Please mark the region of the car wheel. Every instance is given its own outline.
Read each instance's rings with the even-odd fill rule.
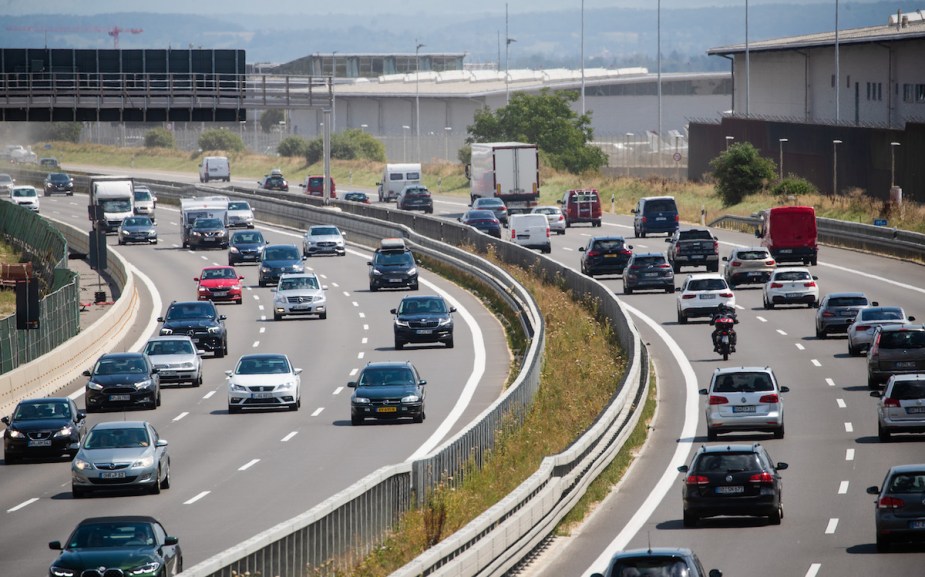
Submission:
[[[882,424],[878,423],[878,438],[880,442],[886,443],[891,441],[891,433],[883,428]]]
[[[214,354],[215,358],[222,358],[224,357],[226,353],[225,346],[223,345],[214,351]]]
[[[419,289],[419,284],[416,282],[410,287],[412,291],[418,291]]]
[[[235,304],[240,305],[244,304],[243,303],[243,296],[236,301]]]
[[[777,510],[775,512],[768,516],[768,520],[769,524],[774,525],[780,525],[783,516],[782,505],[779,505]]]
[[[87,492],[83,489],[72,485],[72,497],[75,499],[80,499],[86,496]]]
[[[675,274],[677,274],[681,272],[681,266],[680,264],[672,263],[672,269]]]
[[[714,273],[718,272],[718,263],[711,263],[713,264],[708,264],[708,271],[710,272],[714,272]]]
[[[633,289],[629,287],[624,283],[623,292],[625,295],[629,295],[633,294]]]
[[[117,244],[120,246],[124,245],[124,243],[122,239],[118,239]]]
[[[671,287],[666,287],[665,290],[666,294],[673,294],[675,291],[673,286]]]
[[[294,412],[299,410],[301,405],[301,400],[302,399],[298,398],[295,403],[292,404],[288,407],[290,411]]]
[[[6,454],[4,456],[4,460],[5,464],[9,465],[14,464],[20,462],[20,457]]]
[[[718,436],[717,432],[715,430],[708,427],[707,431],[707,435],[708,441],[716,441]]]
[[[167,469],[164,478],[160,483],[160,488],[165,490],[170,488],[170,468],[168,463]]]
[[[194,387],[198,387],[202,385],[203,383],[203,378],[201,372],[200,375],[192,383]]]
[[[278,321],[282,319],[282,315],[278,313],[274,312],[274,313],[273,317],[274,321]]]
[[[683,527],[695,527],[697,524],[699,519],[698,519],[697,515],[688,511],[683,511]]]
[[[418,414],[413,417],[413,422],[416,423],[423,423],[424,419],[424,413],[422,409],[421,413]]]
[[[860,354],[860,348],[858,347],[854,347],[849,340],[848,347],[848,352],[849,356],[859,356]]]
[[[228,413],[231,414],[237,414],[241,412],[241,408],[238,406],[230,405],[229,403],[228,408]]]
[[[542,249],[542,252],[545,254],[551,254],[552,249],[550,248],[552,247],[548,245]]]
[[[161,490],[161,487],[159,479],[161,478],[161,470],[158,466],[157,474],[154,482],[148,491],[152,494],[160,494]]]
[[[266,287],[266,281],[262,280],[259,280],[258,283],[259,287]]]
[[[327,318],[327,313],[325,312],[321,313],[320,313],[319,317],[322,321],[323,320]]]
[[[371,284],[369,285],[369,289],[371,292],[375,292],[378,291],[378,286]]]
[[[453,338],[450,338],[449,340],[445,342],[446,346],[446,348],[454,348],[454,342]]]
[[[394,342],[394,346],[395,350],[402,350],[404,343],[397,339]]]
[[[819,339],[826,339],[827,337],[826,331],[823,329],[819,329],[817,326],[816,331],[816,337]]]
[[[876,548],[878,552],[886,552],[890,551],[891,543],[888,536],[878,534],[876,538]]]
[[[356,426],[362,425],[364,421],[364,419],[360,417],[351,416],[351,425]]]
[[[785,435],[785,429],[783,425],[777,429],[773,430],[773,435],[775,439],[783,439]]]
[[[878,388],[878,384],[869,374],[867,380],[867,385],[869,389],[876,389]]]
[[[677,320],[679,324],[686,324],[688,319],[687,318],[679,309],[677,315]]]
[[[565,235],[565,230],[558,230],[556,231],[558,235]]]
[[[154,406],[153,408],[160,407],[162,402],[160,389],[158,389]]]
[[[646,232],[642,230],[640,230],[638,234],[638,237],[641,238],[646,238]]]

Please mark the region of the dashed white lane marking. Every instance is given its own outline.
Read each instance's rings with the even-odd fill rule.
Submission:
[[[846,481],[841,481],[839,486],[838,493],[839,494],[847,494],[848,489],[849,485],[849,481],[845,480]]]
[[[570,252],[573,252],[574,250],[574,249],[567,247],[562,247],[562,250]]]
[[[733,307],[740,310],[745,310],[744,307],[738,304],[737,304]]]
[[[839,398],[835,400],[839,408],[846,408],[846,404],[844,400],[844,399]]]
[[[249,291],[253,291],[253,288],[250,286],[244,286],[245,290]]]
[[[180,248],[180,245],[176,244],[171,244],[172,248]]]
[[[261,460],[259,459],[252,459],[252,460],[238,468],[239,471],[244,471],[250,468],[256,464]]]
[[[211,264],[213,265],[211,266],[220,266],[218,262],[213,261]]]
[[[257,348],[259,345],[260,341],[254,341],[254,342],[252,346],[253,348]]]
[[[350,293],[347,291],[343,291],[343,294],[344,296],[349,298],[350,297]]]
[[[14,512],[19,510],[39,500],[39,498],[31,498],[7,510],[8,513]]]
[[[846,454],[845,459],[847,461],[853,461],[855,456],[855,449],[850,448],[846,450]]]
[[[174,422],[178,421],[189,415],[189,412],[183,412],[181,413],[175,417],[173,419]]]
[[[333,282],[331,283],[333,287],[338,288],[339,288],[339,284],[335,282]]]
[[[333,391],[333,395],[337,395],[341,393],[343,391],[344,387],[340,386]]]
[[[320,407],[314,411],[311,415],[312,417],[316,417],[317,416],[323,412],[324,408],[322,407]]]
[[[299,433],[295,432],[297,431],[293,431],[288,434],[281,439],[281,442],[286,442],[290,440]]]
[[[849,422],[845,422],[844,424],[845,430],[848,434],[849,433],[853,432],[853,423]]]
[[[358,372],[359,369],[358,368],[354,368],[350,371],[349,376],[355,376]]]
[[[266,329],[265,327],[260,327],[259,330],[259,334],[264,334]]]
[[[258,306],[258,310],[262,311],[265,310],[264,305],[262,305],[262,304]]]
[[[201,259],[204,260],[208,260],[208,257],[203,255],[202,257],[201,255]]]
[[[216,394],[216,391],[212,390],[214,391],[210,391],[203,396],[203,399],[208,399],[212,397],[212,396]]]
[[[821,367],[821,363],[816,359],[811,359],[811,363],[815,366],[817,367]]]
[[[816,576],[821,568],[821,563],[812,563],[804,577],[816,577]]]
[[[363,330],[366,331],[370,330],[369,329],[369,325],[368,324],[364,324],[363,326]]]
[[[802,344],[798,343],[795,343],[796,348],[799,350],[805,350],[805,348]]]
[[[266,321],[267,318],[266,315],[261,315],[260,319],[262,320],[260,321]]]
[[[361,312],[359,314],[360,319],[361,318],[366,318],[366,317],[365,313]]]
[[[352,301],[352,305],[355,307],[358,307],[359,306],[358,302],[354,301]]]
[[[368,337],[363,337],[361,340],[361,344],[367,344],[368,342]]]
[[[363,359],[365,355],[365,352],[359,352],[357,356],[358,359]]]
[[[833,387],[835,386],[835,384],[834,380],[830,378],[826,378],[825,381],[826,382],[828,386]]]
[[[838,523],[838,518],[833,518],[828,521],[828,523],[824,534],[834,534],[836,530]]]
[[[777,329],[776,332],[784,336],[787,336],[787,332],[784,331],[780,329]]]
[[[200,500],[206,496],[211,492],[209,491],[203,491],[198,494],[192,498],[184,502],[183,504],[186,505],[192,504]]]
[[[761,316],[756,316],[756,317],[759,321],[764,323],[768,322],[767,319]]]
[[[259,301],[260,299],[259,295],[255,294],[254,293],[253,298],[255,301]]]

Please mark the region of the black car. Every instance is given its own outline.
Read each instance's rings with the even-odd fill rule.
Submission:
[[[168,535],[161,523],[149,516],[111,516],[85,519],[79,523],[65,543],[55,541],[49,542],[49,549],[62,551],[49,567],[49,577],[101,577],[105,576],[170,577],[177,575],[183,570],[183,558],[177,537]]]
[[[276,284],[283,273],[304,273],[304,263],[305,257],[297,246],[289,244],[278,244],[276,245],[268,245],[263,249],[258,273],[258,283],[261,288],[270,283]]]
[[[231,236],[229,242],[228,265],[233,266],[239,263],[252,262],[256,264],[260,261],[261,254],[267,242],[260,231],[250,230],[234,232]]]
[[[586,275],[592,277],[596,275],[621,275],[631,255],[632,246],[625,244],[624,238],[619,236],[608,236],[606,237],[592,237],[585,247],[580,247],[581,257],[581,272]]]
[[[424,386],[427,382],[422,379],[414,366],[409,362],[377,362],[367,364],[361,371],[357,380],[348,383],[348,387],[355,389],[351,399],[351,424],[360,426],[368,418],[391,420],[410,418],[414,423],[421,423],[425,418],[425,397]]]
[[[190,336],[197,348],[213,352],[216,357],[224,357],[228,352],[227,332],[224,323],[226,316],[218,314],[215,304],[210,301],[190,301],[180,302],[174,301],[170,305],[165,315],[157,319],[162,325],[159,335],[169,335],[174,334]]]
[[[407,343],[443,343],[448,348],[454,348],[453,334],[454,324],[452,313],[456,311],[455,307],[449,306],[441,296],[408,296],[403,298],[398,307],[390,310],[394,317],[394,348],[399,351]]]
[[[117,232],[118,236],[117,244],[122,245],[133,243],[158,244],[157,230],[153,221],[148,216],[132,216],[124,219]]]
[[[229,245],[228,236],[228,232],[224,221],[219,218],[197,218],[193,223],[189,233],[188,245],[190,249],[205,248],[205,247],[226,249]]]
[[[92,369],[84,371],[83,375],[89,377],[85,390],[86,413],[111,408],[128,409],[138,407],[154,409],[161,404],[160,386],[158,372],[146,354],[133,352],[103,354],[97,361]]]
[[[344,201],[361,203],[366,204],[370,204],[370,200],[368,195],[363,192],[347,192],[343,194],[343,199]]]
[[[770,524],[779,525],[783,516],[782,499],[782,482],[778,471],[788,468],[787,463],[774,463],[762,445],[756,444],[727,444],[716,446],[703,446],[695,452],[690,466],[683,465],[677,469],[686,475],[682,489],[683,509],[683,526],[693,528],[701,518],[719,516],[767,516]]]
[[[373,260],[368,261],[369,269],[369,291],[376,291],[382,288],[401,288],[408,287],[412,290],[418,290],[419,285],[416,264],[412,252],[406,249],[378,249],[373,255]]]
[[[425,187],[421,185],[408,185],[403,188],[396,200],[396,207],[401,210],[415,211],[413,210],[421,211],[427,214],[433,213],[433,202],[430,191]]]
[[[487,210],[468,210],[458,221],[497,238],[501,238],[501,234],[502,224],[493,211]]]
[[[634,290],[658,289],[670,293],[674,293],[674,272],[664,253],[634,253],[627,262],[623,272],[623,294],[632,294]]]
[[[4,431],[4,458],[6,464],[12,464],[26,457],[55,457],[65,453],[70,457],[75,456],[86,429],[85,415],[84,411],[79,410],[71,399],[64,397],[50,397],[46,398],[23,400],[17,405],[12,415],[0,419],[7,427]]]
[[[56,193],[66,194],[68,196],[73,196],[74,192],[74,181],[72,177],[65,173],[49,173],[44,180],[44,196],[49,196]]]
[[[288,192],[289,186],[287,181],[280,172],[274,170],[269,174],[264,176],[261,180],[257,182],[260,188],[266,190],[272,190]]]
[[[849,327],[854,321],[861,309],[871,306],[878,306],[878,302],[871,302],[864,293],[856,292],[829,293],[822,298],[816,311],[815,332],[817,338],[824,338],[833,333],[847,333]]]

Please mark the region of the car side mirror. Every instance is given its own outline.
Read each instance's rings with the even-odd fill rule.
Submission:
[[[240,276],[239,275],[238,280],[244,280],[245,278],[244,276]]]
[[[630,250],[633,250],[634,249],[633,245],[626,245],[626,248]]]
[[[916,320],[914,316],[909,316],[908,319],[910,321],[914,321]]]
[[[670,237],[664,239],[664,242],[669,243],[673,242],[672,241],[672,238]]]
[[[62,547],[60,541],[50,541],[48,545],[50,549],[55,550],[62,550]]]
[[[200,282],[200,278],[199,277],[195,277],[192,279],[196,282]]]
[[[167,546],[172,546],[177,545],[179,541],[178,537],[174,536],[166,536],[165,538],[164,545]],[[712,574],[711,577],[713,577]]]
[[[579,247],[579,252],[585,252],[585,247]]]
[[[780,462],[776,464],[775,468],[778,470],[785,470],[789,468],[789,467],[788,463],[784,462]]]
[[[301,258],[301,260],[305,261],[306,259],[307,261],[307,256],[303,254]]]
[[[163,323],[164,321],[164,317],[159,317],[155,320],[157,320],[157,322]]]
[[[420,379],[418,383],[419,386],[422,386],[427,384],[427,381],[423,379]]]
[[[79,421],[86,419],[86,412],[83,410],[78,410],[77,413],[76,420]]]
[[[565,203],[564,202],[562,199],[558,199],[560,200],[557,200],[557,203],[561,205]]]
[[[457,310],[457,308],[455,307],[450,307],[449,312],[452,313],[456,312]]]
[[[723,574],[721,570],[717,569],[711,569],[710,571],[709,569],[708,577],[722,577]]]
[[[391,308],[389,312],[394,315],[397,314],[397,309],[395,308]]]
[[[92,376],[92,374],[90,370],[84,370],[82,374],[84,376],[88,376],[86,377]]]
[[[198,356],[204,356],[206,353],[206,351],[202,349],[197,349],[197,351],[196,351]]]
[[[372,266],[373,266],[373,265],[372,261],[369,261],[368,260],[367,265]]]
[[[296,375],[300,375],[303,371],[303,369],[301,368],[295,368],[292,372]]]
[[[727,262],[729,261],[729,258],[727,257],[722,257],[722,261]]]
[[[458,222],[462,222],[462,217],[458,217],[457,220]]]
[[[872,301],[871,304],[871,306],[878,307],[876,306],[880,306],[878,301]]]
[[[167,440],[163,439],[158,439],[155,443],[155,447],[164,447],[168,445],[168,444]]]
[[[814,280],[818,280],[818,276],[814,276],[816,275],[812,276],[813,281]]]
[[[225,373],[226,376],[230,378],[233,373],[233,370],[226,370]]]
[[[353,381],[347,383],[347,387],[350,388],[356,388],[357,386],[357,382]]]
[[[678,471],[682,473],[687,473],[689,470],[689,466],[685,465],[682,465],[677,468]]]
[[[698,390],[698,394],[703,395],[707,395],[708,393],[708,389],[704,388]]]
[[[218,319],[221,321],[223,321],[227,319],[226,315],[219,315]]]
[[[3,416],[5,417],[0,418],[0,422],[1,422],[9,426],[10,424],[10,420],[8,416]]]
[[[675,292],[682,292],[682,287],[675,287]]]
[[[789,387],[785,386],[781,386],[779,389],[779,392],[782,393],[786,393],[790,391]]]
[[[754,235],[757,238],[762,238],[763,236],[760,230],[756,229]]]
[[[160,369],[156,367],[152,367],[151,372],[152,374],[156,374],[159,373]]]
[[[869,396],[872,397],[877,398],[881,398],[883,394],[881,391],[877,390],[869,392]]]
[[[877,486],[871,486],[866,488],[865,492],[868,494],[877,495],[879,495],[880,491],[879,487]]]
[[[631,209],[630,213],[631,212],[633,214],[637,214],[640,212],[636,209]]]

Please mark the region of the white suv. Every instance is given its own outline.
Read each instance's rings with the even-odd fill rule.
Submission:
[[[677,319],[679,324],[685,324],[689,318],[698,317],[710,317],[719,310],[720,304],[731,308],[735,308],[735,297],[724,277],[716,273],[705,273],[703,274],[693,274],[687,277],[681,286],[677,288]]]
[[[700,390],[699,393],[709,397],[705,409],[708,440],[714,441],[720,433],[739,431],[771,431],[776,439],[784,438],[784,410],[781,394],[789,391],[788,387],[779,385],[773,371],[768,367],[737,367],[733,368],[719,368],[714,371],[709,388]]]

